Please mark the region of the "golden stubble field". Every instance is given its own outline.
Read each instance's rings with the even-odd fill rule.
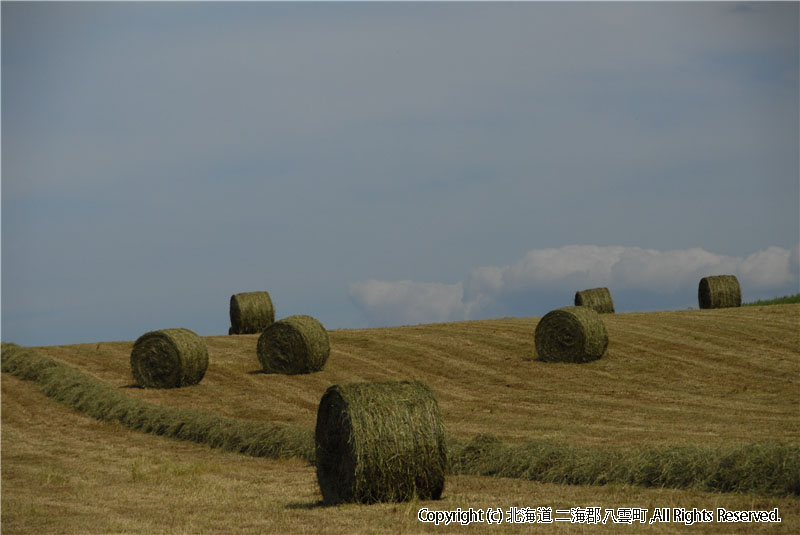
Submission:
[[[313,428],[319,398],[330,384],[367,380],[420,379],[431,387],[439,401],[449,435],[464,438],[490,432],[511,443],[536,438],[572,446],[613,449],[675,445],[714,446],[768,440],[800,444],[800,304],[730,309],[603,315],[609,334],[609,350],[601,360],[581,365],[543,363],[533,359],[533,334],[538,318],[518,318],[376,329],[330,331],[332,352],[324,370],[308,376],[284,376],[260,373],[255,351],[257,335],[205,337],[211,358],[208,373],[198,386],[176,390],[133,389],[129,361],[132,341],[44,347],[38,351],[77,368],[135,398],[237,418],[287,423]],[[491,477],[449,476],[441,502],[322,507],[313,467],[304,462],[257,459],[130,431],[119,425],[95,421],[45,397],[34,384],[3,373],[2,380],[2,533],[391,533],[484,531],[523,532],[760,532],[795,532],[800,524],[800,499],[622,486],[565,486]],[[779,508],[783,522],[778,525],[695,524],[607,525],[555,524],[436,526],[419,522],[416,513],[423,506],[431,509],[535,507],[566,509],[573,507],[660,507],[754,509]]]

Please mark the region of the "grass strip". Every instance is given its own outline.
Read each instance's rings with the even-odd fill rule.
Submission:
[[[515,478],[552,483],[580,485],[626,484],[649,487],[686,488],[710,492],[750,493],[781,496],[800,495],[800,446],[783,444],[772,441],[733,445],[721,448],[686,446],[657,449],[642,448],[627,450],[604,450],[565,446],[543,441],[529,441],[514,445],[506,444],[493,435],[481,434],[469,441],[453,441],[449,447],[452,473]]]
[[[800,293],[795,294],[781,297],[777,297],[770,299],[759,300],[751,302],[743,303],[742,302],[742,306],[764,306],[784,304],[789,304],[800,303]]]
[[[450,439],[448,443],[449,473],[456,474],[518,478],[534,481],[579,485],[627,484],[648,487],[687,488],[711,492],[749,493],[780,496],[800,495],[800,446],[770,441],[728,446],[721,448],[687,446],[655,449],[605,450],[575,447],[542,441],[530,441],[519,444],[506,444],[493,435],[481,434],[468,441]],[[194,410],[173,408],[129,398],[114,388],[34,350],[2,342],[0,365],[2,371],[37,383],[44,394],[101,421],[116,421],[134,430],[208,445],[212,447],[257,457],[280,458],[300,458],[314,463],[314,431],[297,427],[221,417]]]
[[[225,450],[258,457],[279,458],[296,457],[314,462],[314,438],[313,431],[299,427],[226,418],[194,410],[169,407],[133,399],[121,393],[116,389],[35,351],[12,344],[2,343],[2,371],[37,383],[44,394],[94,418],[104,421],[116,421],[133,430],[194,442]]]

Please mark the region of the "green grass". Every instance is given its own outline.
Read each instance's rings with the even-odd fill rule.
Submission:
[[[742,306],[763,306],[774,305],[789,304],[800,303],[800,293],[795,294],[781,297],[776,297],[771,299],[759,300],[751,302],[743,303]]]
[[[527,479],[541,482],[580,485],[628,484],[647,487],[670,488],[688,488],[710,492],[744,492],[771,495],[800,495],[800,447],[774,442],[764,442],[713,448],[694,446],[667,448],[641,448],[630,450],[602,450],[577,446],[567,447],[543,441],[531,441],[516,445],[509,445],[490,435],[480,435],[469,442],[451,446],[453,473]]]

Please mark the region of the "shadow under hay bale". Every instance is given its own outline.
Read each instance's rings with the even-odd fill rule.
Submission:
[[[230,301],[230,316],[231,326],[228,334],[254,334],[259,333],[274,322],[275,312],[269,293],[264,291],[239,293],[232,295]]]
[[[392,502],[407,501],[416,497],[420,499],[440,499],[448,466],[443,423],[436,398],[426,385],[417,381],[390,381],[330,386],[324,394],[319,405],[315,433],[317,477],[325,504]]]
[[[604,324],[598,313],[584,305],[553,310],[545,315],[537,324],[534,335],[535,348],[540,360],[554,362],[571,362],[580,363],[600,359],[608,346],[608,335]]]
[[[275,322],[266,328],[262,333],[257,342],[257,356],[264,372],[272,373],[293,374],[311,373],[322,369],[330,353],[330,344],[327,332],[321,323],[313,317],[305,315],[293,315]]]
[[[198,384],[205,375],[209,360],[207,347],[204,341],[192,331],[184,328],[176,328],[148,332],[139,337],[133,345],[130,361],[133,377],[136,383],[144,387],[161,388],[174,388]]]
[[[699,309],[708,309],[734,307],[740,307],[742,302],[740,285],[737,278],[732,275],[721,275],[717,276],[711,276],[702,278],[699,284],[698,291]]]
[[[602,287],[575,292],[574,306],[585,306],[590,308],[599,313],[614,313],[615,311],[612,297],[608,288]]]

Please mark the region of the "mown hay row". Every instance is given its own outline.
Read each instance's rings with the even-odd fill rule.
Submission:
[[[189,441],[257,457],[282,458],[298,457],[313,462],[314,448],[313,431],[299,427],[241,420],[217,416],[195,410],[174,408],[137,400],[124,395],[117,389],[90,377],[70,367],[33,350],[4,342],[2,346],[2,371],[37,382],[43,394],[101,421],[116,421],[133,430]]]
[[[328,504],[351,502],[368,503],[389,501],[394,502],[415,499],[439,499],[443,490],[447,463],[444,427],[437,402],[431,390],[423,383],[416,381],[391,381],[387,382],[355,383],[330,386],[320,401],[315,432],[316,446],[317,476],[324,502]]]
[[[303,315],[294,315],[280,320],[267,327],[262,333],[257,342],[257,355],[263,371],[270,373],[295,374],[311,373],[322,369],[330,354],[330,344],[327,332],[320,322],[311,316]]]
[[[469,441],[455,441],[450,444],[449,451],[452,473],[459,474],[516,478],[558,484],[581,484],[588,485],[627,484],[647,487],[690,488],[705,492],[723,492],[752,493],[777,496],[800,495],[800,446],[769,441],[714,448],[709,447],[687,446],[654,449],[643,448],[621,451],[573,447],[542,441],[530,441],[515,445],[506,444],[493,435],[482,434]]]
[[[639,448],[622,451],[582,448],[542,441],[508,444],[491,435],[480,435],[468,441],[448,439],[445,457],[449,468],[448,473],[516,478],[563,484],[627,484],[650,487],[691,488],[706,492],[731,492],[781,496],[800,496],[800,446],[769,441],[714,448],[689,446],[653,449]],[[140,401],[127,397],[114,388],[34,350],[3,342],[0,348],[0,367],[2,371],[37,383],[44,394],[101,421],[117,421],[131,429],[181,440],[186,440],[252,456],[274,458],[300,458],[315,463],[315,431],[290,426],[230,419],[188,409],[178,409]]]
[[[701,278],[698,288],[699,309],[709,309],[733,307],[740,307],[742,303],[741,294],[741,289],[737,278],[732,275],[720,275]]]
[[[568,362],[583,363],[601,358],[608,345],[608,335],[604,324],[598,313],[590,308],[582,306],[576,306],[553,310],[545,315],[537,324],[534,334],[535,349],[539,359],[543,361],[556,362]]]
[[[574,299],[574,306],[585,306],[590,308],[599,313],[614,313],[615,311],[613,300],[608,288],[603,287],[580,291],[576,292]]]
[[[274,322],[275,314],[273,304],[269,293],[265,291],[237,293],[231,296],[229,311],[231,326],[228,334],[254,334],[259,333]]]
[[[204,376],[208,366],[209,360],[207,347],[203,339],[189,329],[176,328],[148,332],[139,337],[133,345],[130,361],[133,378],[139,386],[157,388],[176,388],[198,384]]]

